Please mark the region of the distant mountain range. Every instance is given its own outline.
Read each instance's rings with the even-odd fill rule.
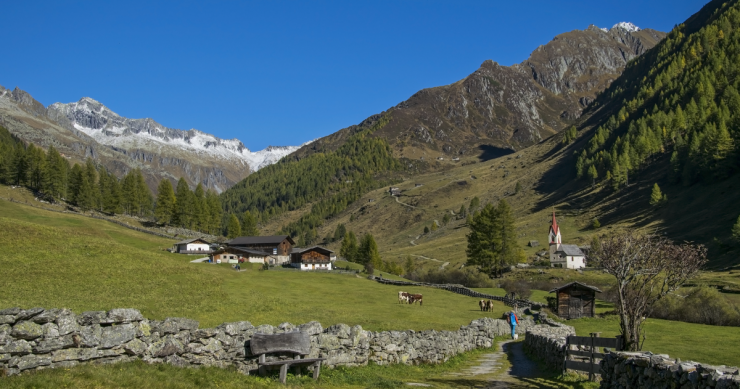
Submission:
[[[164,176],[174,180],[185,177],[192,186],[200,183],[219,192],[223,191],[249,174],[277,161],[296,150],[301,146],[272,146],[253,153],[238,139],[225,140],[194,129],[186,131],[166,127],[151,119],[131,119],[120,116],[98,101],[85,97],[74,103],[55,103],[46,108],[26,92],[16,87],[12,92],[0,86],[0,122],[12,132],[27,141],[46,147],[53,145],[77,161],[90,157],[119,174],[136,167],[142,168],[152,189]]]

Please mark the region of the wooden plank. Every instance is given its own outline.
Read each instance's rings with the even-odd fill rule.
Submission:
[[[591,357],[591,352],[589,351],[584,351],[566,350],[567,354],[569,355],[583,357]],[[593,353],[594,358],[604,358],[605,354],[601,353]]]
[[[565,368],[568,369],[582,371],[592,373],[598,373],[598,368],[588,362],[581,362],[566,360],[565,363]]]
[[[250,344],[251,351],[253,355],[281,352],[290,352],[303,355],[310,354],[310,339],[307,333],[303,332],[291,332],[280,334],[271,335],[263,334],[254,334],[251,339]]]
[[[288,365],[292,366],[297,365],[309,365],[326,360],[323,358],[319,358],[315,359],[311,359],[289,360],[283,360],[266,362],[259,364],[262,366],[277,366]]]
[[[568,344],[573,345],[578,345],[591,346],[592,344],[596,347],[602,347],[617,348],[617,338],[593,338],[593,344],[591,337],[569,336],[568,339]]]

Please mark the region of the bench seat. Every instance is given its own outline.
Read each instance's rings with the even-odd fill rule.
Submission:
[[[292,332],[272,335],[266,334],[255,334],[250,341],[250,347],[253,355],[258,355],[259,359],[258,363],[260,375],[264,375],[266,368],[280,366],[280,382],[286,384],[287,372],[288,368],[292,366],[296,369],[296,375],[300,374],[300,366],[312,365],[314,369],[313,374],[314,381],[319,378],[321,362],[326,358],[319,358],[299,359],[303,356],[310,354],[310,338],[308,334],[303,332]],[[272,361],[266,361],[266,354],[272,354],[275,353],[290,353],[294,355],[294,359],[288,359]]]
[[[324,361],[326,358],[315,358],[311,359],[302,359],[284,360],[276,361],[262,362],[258,365],[265,366],[271,366],[288,365],[313,364],[317,362]]]

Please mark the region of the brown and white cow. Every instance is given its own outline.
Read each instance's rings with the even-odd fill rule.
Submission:
[[[418,301],[421,307],[422,304],[423,306],[423,301],[422,294],[409,294],[409,304],[413,304]]]

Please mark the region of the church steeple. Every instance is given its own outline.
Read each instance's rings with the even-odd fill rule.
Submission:
[[[552,220],[549,232],[549,245],[555,245],[558,250],[562,242],[561,235],[557,222],[554,211],[552,215]]]

